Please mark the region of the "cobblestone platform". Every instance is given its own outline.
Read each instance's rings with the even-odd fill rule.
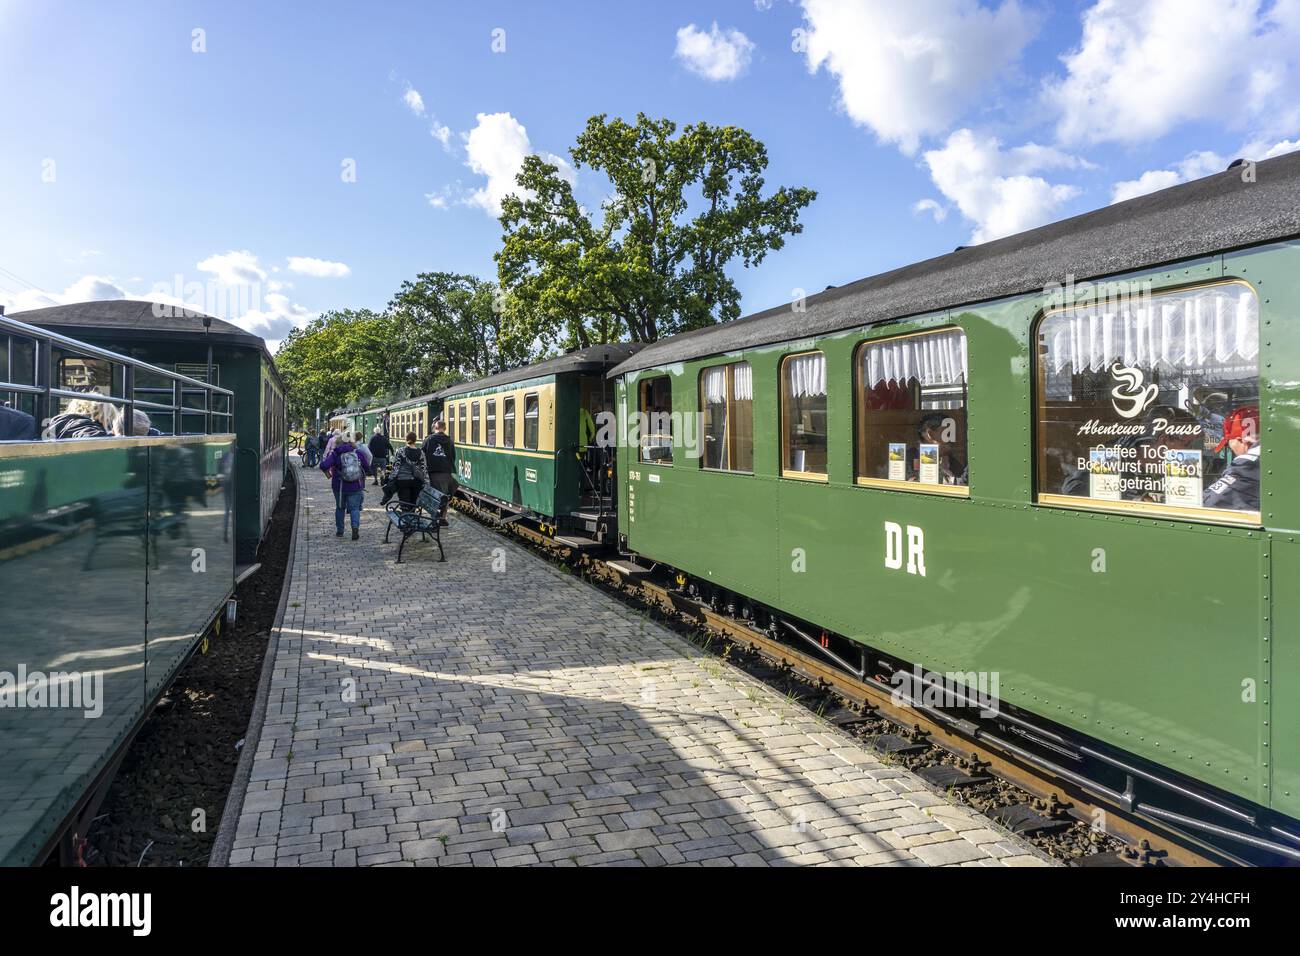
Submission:
[[[369,486],[360,541],[333,536],[333,499],[323,475],[305,470],[289,602],[279,635],[267,710],[231,852],[230,865],[966,865],[1049,865],[1036,852],[966,808],[951,805],[912,774],[882,763],[845,734],[620,603],[454,512],[444,533],[447,562],[437,563],[435,546],[411,540],[399,567],[394,543],[386,546],[377,489]]]

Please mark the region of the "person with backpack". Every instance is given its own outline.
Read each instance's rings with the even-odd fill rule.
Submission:
[[[381,485],[381,474],[387,467],[389,460],[393,454],[392,445],[387,436],[383,433],[382,426],[376,425],[374,429],[374,433],[368,444],[374,464],[375,485]]]
[[[385,494],[381,504],[386,504],[395,492],[403,504],[414,505],[428,480],[423,452],[417,443],[418,439],[415,432],[408,432],[405,445],[397,451],[394,460],[394,474],[392,479],[385,487]]]
[[[446,509],[458,485],[453,473],[455,457],[455,446],[450,436],[446,434],[444,421],[440,418],[433,423],[433,431],[424,442],[423,449],[430,484],[444,495],[439,522],[441,526],[447,526]]]
[[[344,535],[344,512],[350,515],[353,541],[359,538],[360,515],[364,499],[366,476],[372,469],[372,461],[369,450],[364,444],[353,444],[345,434],[340,434],[320,465],[321,470],[331,477],[331,485],[336,501],[335,518],[337,538]]]

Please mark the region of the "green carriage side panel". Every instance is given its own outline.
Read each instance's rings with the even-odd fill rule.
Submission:
[[[1300,578],[1300,506],[1295,477],[1300,470],[1300,334],[1300,243],[1284,243],[1261,250],[1224,255],[1224,271],[1252,281],[1261,296],[1260,341],[1265,354],[1261,364],[1261,426],[1263,433],[1263,519],[1268,528],[1260,624],[1266,637],[1260,679],[1253,688],[1262,717],[1273,729],[1265,762],[1272,772],[1273,807],[1300,819],[1300,592],[1295,585]]]
[[[12,599],[0,604],[0,672],[28,675],[33,687],[65,693],[64,706],[0,706],[0,865],[30,865],[149,711],[233,588],[234,552],[222,465],[234,452],[234,435],[176,438],[91,439],[0,446],[4,493],[0,498],[0,586]],[[203,549],[203,563],[197,566],[193,549]],[[31,613],[36,605],[45,605],[47,613]],[[12,684],[0,693],[15,694]]]
[[[556,517],[555,491],[556,455],[549,453],[535,453],[477,446],[457,446],[456,457],[457,478],[461,485],[548,518]]]
[[[1300,638],[1300,595],[1271,592],[1271,580],[1293,580],[1300,554],[1275,528],[1296,528],[1300,504],[1276,474],[1300,474],[1300,327],[1293,316],[1300,299],[1300,246],[1288,243],[1117,278],[1149,280],[1156,290],[1227,278],[1244,279],[1259,292],[1264,435],[1278,450],[1265,466],[1262,530],[1159,517],[1067,510],[1034,504],[1033,362],[1030,350],[1043,296],[1024,296],[623,375],[617,396],[625,418],[636,412],[637,381],[669,373],[674,412],[696,414],[699,370],[743,357],[754,368],[754,475],[703,471],[676,448],[673,466],[638,463],[635,442],[620,443],[620,497],[629,549],[930,669],[996,675],[1001,699],[1241,797],[1297,815],[1300,777]],[[966,331],[971,372],[968,406],[970,498],[857,486],[855,482],[853,367],[856,346],[863,340],[953,325]],[[780,448],[778,368],[781,356],[813,348],[826,352],[828,383],[828,482],[778,478]],[[924,574],[885,566],[885,523],[918,529],[924,540]],[[1248,685],[1261,688],[1255,700],[1242,692]]]

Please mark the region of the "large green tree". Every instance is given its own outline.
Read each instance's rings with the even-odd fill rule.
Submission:
[[[575,199],[571,183],[557,166],[536,156],[527,157],[517,178],[520,191],[502,201],[503,248],[496,255],[500,282],[521,319],[543,339],[580,347],[627,338],[644,342],[739,316],[739,292],[725,270],[737,258],[748,268],[784,245],[785,237],[802,231],[799,214],[817,195],[812,189],[782,186],[765,195],[766,147],[742,128],[695,123],[677,132],[676,123],[639,114],[635,124],[601,115],[592,117],[571,151],[574,167],[600,172],[609,180],[611,195],[598,210],[587,210]]]
[[[344,309],[325,312],[304,327],[292,330],[276,354],[276,364],[288,388],[290,420],[296,422],[313,420],[317,407],[324,413],[354,400],[388,390],[393,386],[391,368],[394,325],[391,316],[367,310]]]
[[[536,334],[518,321],[518,308],[499,295],[497,286],[470,275],[431,271],[404,282],[389,305],[405,378],[404,385],[414,392],[426,392],[460,380],[485,376],[525,364],[537,355]]]

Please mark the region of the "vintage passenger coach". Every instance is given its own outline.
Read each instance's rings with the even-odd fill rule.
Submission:
[[[991,725],[1035,756],[1164,823],[1245,846],[1300,846],[1300,597],[1290,585],[1300,572],[1300,501],[1295,492],[1300,466],[1300,153],[1254,164],[824,292],[807,300],[652,344],[615,368],[619,414],[703,421],[696,448],[653,428],[619,454],[621,530],[625,550],[685,581],[684,589],[749,617],[757,627],[804,640],[862,677],[920,668],[995,680],[1001,708]]]

